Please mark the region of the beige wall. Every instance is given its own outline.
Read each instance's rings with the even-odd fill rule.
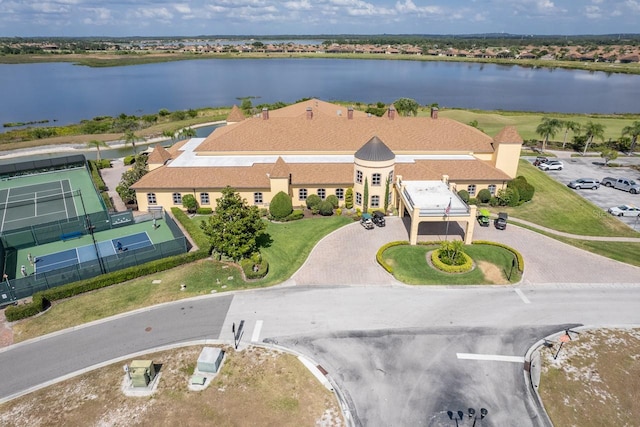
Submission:
[[[343,197],[339,201],[339,205],[342,206],[344,205],[344,195],[346,195],[347,189],[350,188],[350,185],[336,185],[321,186],[315,185],[297,185],[291,187],[292,205],[293,203],[294,208],[302,206],[306,206],[306,200],[301,200],[299,197],[299,189],[307,189],[307,196],[314,194],[318,194],[318,189],[325,189],[325,198],[331,195],[336,195],[336,190],[339,188],[343,190]]]
[[[390,173],[394,171],[395,160],[371,162],[373,161],[364,161],[359,159],[355,159],[354,168],[354,176],[353,195],[354,207],[362,209],[364,204],[364,192],[365,182],[368,182],[368,192],[369,200],[367,204],[370,210],[380,210],[384,209],[384,201],[386,186],[386,181]],[[373,185],[373,174],[380,174],[380,185]],[[356,181],[357,171],[361,171],[363,175],[361,184]],[[372,196],[378,196],[379,202],[378,206],[372,206]],[[357,203],[357,198],[356,193],[362,194],[362,203]],[[392,191],[390,186],[390,192]]]
[[[209,207],[215,210],[216,204],[216,200],[222,196],[221,190],[204,190],[196,189],[195,194],[192,188],[189,190],[150,191],[142,190],[136,191],[139,211],[148,211],[150,206],[161,206],[167,210],[176,207],[183,208],[182,204],[173,204],[173,193],[180,193],[182,197],[187,194],[195,195],[196,199],[200,207]],[[254,193],[258,192],[262,193],[263,202],[256,204],[259,207],[267,207],[275,193],[272,194],[268,189],[248,189],[236,190],[242,198],[246,200],[248,205],[254,205]],[[149,205],[147,201],[147,194],[154,193],[156,197],[156,205]],[[209,204],[201,204],[200,193],[209,193]]]
[[[516,178],[522,143],[503,143],[505,142],[496,144],[492,161],[495,167],[503,171],[512,178]]]

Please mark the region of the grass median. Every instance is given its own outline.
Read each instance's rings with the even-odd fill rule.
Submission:
[[[263,254],[270,264],[269,274],[263,279],[258,281],[246,282],[238,265],[206,259],[78,296],[56,303],[45,313],[39,316],[22,320],[13,325],[14,341],[18,342],[88,322],[137,309],[175,300],[218,292],[225,292],[274,285],[287,279],[301,266],[315,245],[321,238],[344,225],[353,222],[349,217],[321,217],[278,224],[268,223],[269,246],[263,249]],[[181,284],[187,285],[183,291]]]

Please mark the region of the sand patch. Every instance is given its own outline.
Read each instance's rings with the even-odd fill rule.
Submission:
[[[494,264],[490,263],[486,261],[478,261],[477,266],[482,272],[486,280],[494,284],[508,284],[509,282],[500,269]]]

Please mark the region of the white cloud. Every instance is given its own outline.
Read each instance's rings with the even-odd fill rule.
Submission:
[[[625,3],[627,7],[631,9],[634,12],[640,12],[640,1],[636,0],[627,0]]]
[[[313,9],[311,3],[307,0],[300,0],[298,1],[287,1],[283,3],[285,7],[286,8],[290,10],[309,10]]]
[[[84,18],[82,22],[88,25],[107,25],[111,23],[112,15],[111,10],[104,8],[85,8],[84,10],[90,15]]]
[[[163,7],[159,8],[140,8],[133,14],[138,18],[150,20],[170,21],[173,17],[173,14],[166,8]]]
[[[175,3],[174,8],[177,12],[184,14],[188,14],[191,13],[191,9],[189,5],[187,4],[176,4]]]
[[[443,9],[438,6],[416,6],[412,0],[405,0],[404,3],[398,1],[395,6],[396,10],[401,13],[416,13],[420,16],[431,15],[436,15],[443,14]]]
[[[585,9],[585,16],[590,19],[597,19],[602,18],[602,14],[601,9],[597,6],[586,6]]]

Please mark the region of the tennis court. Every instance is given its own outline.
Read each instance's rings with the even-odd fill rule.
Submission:
[[[79,216],[78,209],[81,195],[79,191],[73,191],[71,184],[68,179],[47,182],[3,189],[0,189],[0,232],[22,228],[37,224],[72,218]]]
[[[114,239],[96,242],[96,245],[90,244],[54,253],[36,257],[34,264],[34,272],[37,274],[56,270],[61,268],[68,267],[90,261],[115,255],[122,256],[126,256],[129,251],[133,251],[145,248],[153,249],[154,245],[146,232],[143,232],[135,234],[121,237]]]

